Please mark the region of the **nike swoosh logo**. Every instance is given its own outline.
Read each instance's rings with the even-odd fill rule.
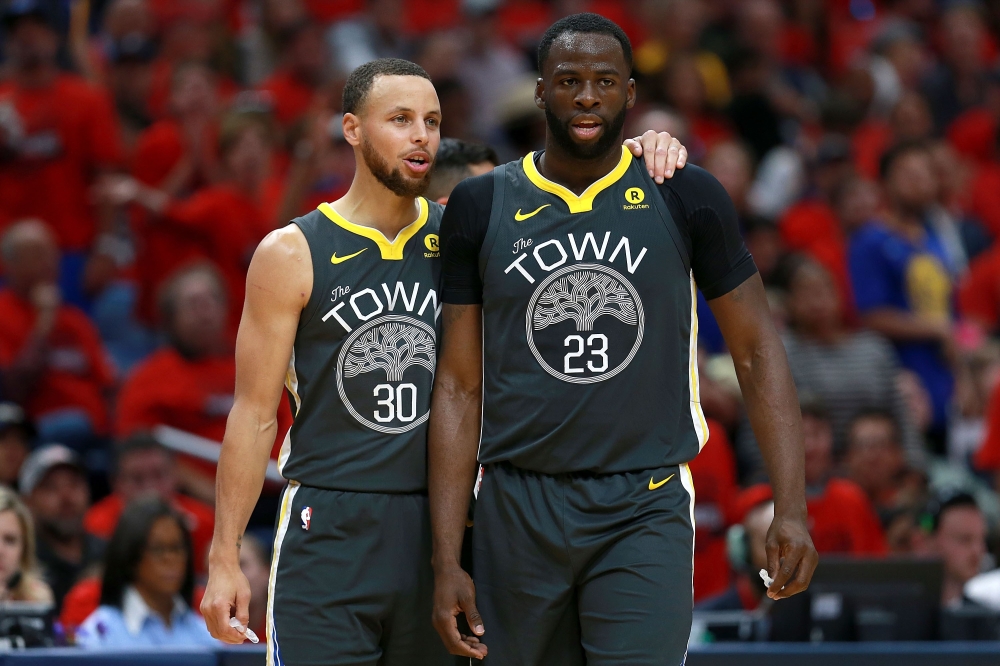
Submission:
[[[552,204],[544,204],[533,211],[529,213],[522,214],[520,209],[516,212],[514,217],[515,221],[520,222],[532,217],[537,214],[543,209],[551,205]]]
[[[331,258],[331,263],[336,265],[346,261],[357,256],[369,248],[364,248],[359,251],[349,255],[341,257],[337,257],[335,252]]]
[[[650,478],[649,486],[648,487],[650,491],[655,490],[667,483],[667,482],[676,475],[672,474],[665,479],[659,482],[654,483],[653,477]]]

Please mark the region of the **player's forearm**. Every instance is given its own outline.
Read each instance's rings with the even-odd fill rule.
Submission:
[[[216,522],[210,556],[210,563],[221,565],[238,564],[242,536],[260,493],[264,480],[269,456],[277,430],[277,422],[273,409],[269,415],[265,415],[265,410],[237,401],[230,414],[219,461],[216,482]]]
[[[439,372],[434,390],[429,431],[428,456],[429,491],[433,540],[433,564],[436,570],[460,566],[460,556],[467,512],[476,472],[476,460],[481,424],[481,384],[462,386]]]
[[[747,358],[736,362],[736,369],[750,421],[764,458],[773,490],[776,514],[805,518],[804,461],[801,419],[797,394],[784,349],[777,335],[772,333],[766,337]]]

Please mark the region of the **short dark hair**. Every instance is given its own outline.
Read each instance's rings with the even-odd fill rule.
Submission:
[[[548,58],[551,47],[554,41],[564,34],[569,33],[581,33],[600,34],[612,36],[620,43],[626,63],[631,73],[633,62],[633,54],[630,40],[620,26],[605,17],[592,13],[579,13],[562,18],[549,27],[543,35],[539,43],[537,51],[538,69],[540,74]]]
[[[173,453],[165,447],[148,431],[136,431],[114,446],[112,461],[110,472],[112,476],[118,476],[122,461],[131,454],[149,451],[157,451],[172,459]]]
[[[901,431],[897,417],[890,411],[881,407],[869,406],[871,407],[864,407],[855,412],[850,422],[849,431],[853,429],[854,425],[858,422],[864,419],[882,420],[889,423],[893,430],[895,441],[900,444],[899,439]]]
[[[180,528],[187,551],[185,576],[179,593],[187,605],[191,606],[194,583],[194,556],[190,534],[181,516],[160,498],[149,497],[137,500],[124,509],[105,552],[100,604],[111,606],[121,609],[126,588],[135,582],[137,570],[146,550],[150,531],[157,520],[164,517],[173,519]]]
[[[961,489],[948,489],[940,492],[931,498],[921,518],[921,525],[927,532],[936,533],[940,525],[941,519],[945,512],[953,508],[966,507],[981,510],[975,497],[968,491]]]
[[[342,104],[342,111],[346,113],[357,114],[363,106],[376,78],[380,76],[415,76],[431,80],[427,72],[420,66],[410,61],[397,58],[381,58],[366,63],[354,69],[348,77],[343,91]]]
[[[879,171],[880,179],[884,181],[892,168],[897,161],[906,155],[913,152],[922,152],[929,155],[929,146],[926,141],[919,139],[911,139],[902,141],[894,145],[882,154],[879,163]]]
[[[457,184],[472,174],[471,166],[488,162],[496,166],[500,163],[495,150],[488,145],[468,142],[453,138],[442,138],[434,161],[434,165],[428,190],[426,196],[434,200],[449,196],[452,191]]]

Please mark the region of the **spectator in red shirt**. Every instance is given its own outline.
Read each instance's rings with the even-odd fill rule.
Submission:
[[[83,312],[73,306],[62,303],[56,280],[58,269],[58,249],[52,232],[41,222],[28,220],[15,224],[3,236],[0,246],[8,287],[0,291],[0,370],[4,376],[6,395],[21,404],[34,421],[42,438],[82,446],[94,437],[108,434],[106,394],[113,386],[114,374],[96,329]]]
[[[970,263],[969,272],[962,278],[957,291],[957,303],[960,315],[980,326],[987,333],[994,334],[1000,331],[1000,244],[977,257]]]
[[[136,366],[120,392],[115,431],[120,438],[163,424],[216,441],[222,441],[229,412],[233,404],[235,384],[235,364],[232,345],[226,334],[226,306],[225,287],[217,271],[210,266],[202,264],[184,269],[165,284],[161,295],[161,313],[170,344]],[[214,503],[214,485],[215,465],[180,456],[178,466],[182,489],[206,503]],[[280,413],[278,445],[283,438],[290,421],[286,402]]]
[[[825,411],[819,403],[807,397],[801,404],[805,454],[805,475],[810,533],[818,553],[842,553],[858,555],[882,555],[887,551],[882,527],[870,501],[863,490],[852,481],[833,477],[833,430]],[[737,517],[748,507],[772,498],[771,487],[766,484],[759,484],[746,490],[740,497],[736,511]]]
[[[258,243],[277,226],[277,211],[281,201],[282,182],[271,175],[272,135],[267,117],[257,113],[242,112],[231,115],[222,123],[219,142],[225,180],[200,190],[186,200],[174,200],[168,193],[142,185],[133,179],[125,178],[110,181],[103,191],[106,197],[118,204],[135,202],[161,218],[158,223],[171,226],[189,235],[197,245],[199,255],[214,262],[223,273],[231,299],[230,322],[232,331],[237,327],[244,298],[246,273],[250,258]]]
[[[168,502],[182,516],[191,535],[194,549],[194,566],[197,574],[207,573],[207,556],[214,527],[214,511],[211,506],[179,493],[173,455],[149,435],[138,433],[127,439],[116,448],[112,487],[113,493],[92,505],[85,515],[84,526],[89,533],[106,540],[112,535],[124,508],[137,498],[148,495],[155,495]]]
[[[276,71],[259,85],[259,89],[269,93],[277,122],[282,128],[287,129],[302,119],[314,100],[316,92],[326,75],[326,64],[329,60],[321,27],[308,17],[282,30],[278,36],[278,48],[283,60]]]
[[[5,28],[8,77],[0,86],[0,233],[12,222],[25,217],[38,217],[53,227],[60,248],[72,254],[64,262],[64,291],[72,302],[82,302],[83,298],[79,285],[85,254],[93,245],[98,233],[98,217],[89,195],[89,188],[100,173],[118,167],[121,159],[117,124],[109,97],[77,76],[60,71],[57,65],[58,35],[48,23],[43,6],[38,2],[6,3],[3,18]]]

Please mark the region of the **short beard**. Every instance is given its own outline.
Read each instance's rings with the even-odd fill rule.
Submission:
[[[627,107],[623,106],[620,112],[604,127],[605,131],[597,141],[591,145],[581,144],[575,141],[572,137],[570,131],[572,120],[564,122],[559,119],[546,107],[545,111],[546,120],[550,134],[557,145],[573,158],[584,160],[591,160],[605,156],[612,148],[621,143],[621,135],[625,122]]]
[[[79,537],[84,533],[84,528],[82,519],[74,518],[62,518],[39,521],[41,529],[56,541],[61,542],[66,542]]]
[[[382,185],[399,197],[415,198],[423,194],[429,188],[431,168],[420,180],[410,179],[404,176],[399,168],[390,169],[389,164],[382,155],[378,153],[372,145],[362,138],[361,143],[362,155],[369,170]]]

